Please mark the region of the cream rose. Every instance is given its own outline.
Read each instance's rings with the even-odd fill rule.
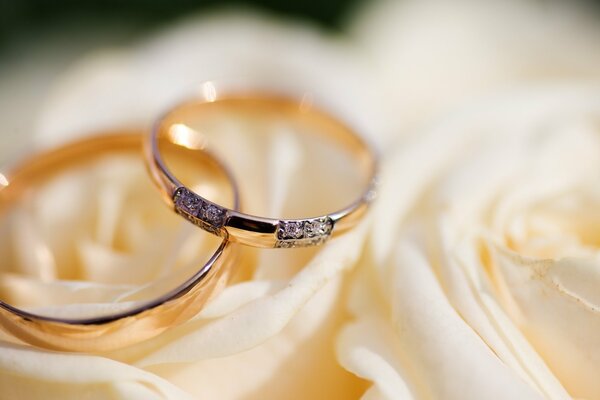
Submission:
[[[385,1],[366,4],[358,13],[350,28],[350,33],[374,68],[373,75],[385,96],[384,106],[394,134],[409,133],[461,103],[475,100],[480,96],[529,84],[539,84],[577,80],[592,81],[600,79],[600,73],[597,66],[600,61],[600,54],[596,49],[600,39],[597,25],[597,10],[590,4],[575,2],[548,1],[541,4],[534,0],[479,1],[475,0],[460,0],[449,2],[438,0]]]
[[[594,379],[597,311],[591,289],[596,283],[593,261],[597,251],[591,248],[590,215],[595,215],[591,201],[600,155],[600,133],[596,122],[600,104],[597,89],[560,87],[511,93],[476,105],[470,105],[416,138],[411,151],[399,154],[382,183],[382,197],[374,216],[379,226],[372,234],[374,269],[362,265],[348,305],[358,319],[343,331],[338,350],[345,366],[378,384],[371,390],[389,399],[401,388],[409,398],[569,398],[569,394],[584,398],[595,398],[599,393]],[[417,172],[404,168],[418,157],[428,155],[428,168]]]
[[[367,384],[337,363],[333,342],[346,316],[343,303],[344,272],[352,268],[361,253],[369,221],[359,228],[322,249],[256,252],[256,269],[240,272],[244,281],[233,283],[193,320],[147,342],[107,354],[88,356],[44,352],[4,342],[0,358],[2,395],[28,398],[43,393],[49,398],[80,398],[87,393],[100,398],[256,398],[359,397]],[[158,113],[189,93],[190,87],[212,77],[239,75],[259,82],[273,77],[273,73],[295,76],[300,87],[321,87],[333,107],[367,132],[374,127],[368,120],[385,120],[376,116],[376,101],[369,100],[368,94],[374,90],[358,58],[346,43],[302,27],[287,27],[263,17],[227,14],[191,21],[135,49],[97,52],[81,62],[56,83],[40,119],[36,140],[40,147],[57,143],[69,137],[104,129],[150,125]],[[160,271],[162,258],[175,238],[188,237],[196,230],[167,211],[157,196],[138,211],[132,197],[152,197],[153,190],[140,164],[110,159],[52,183],[41,193],[37,204],[23,204],[16,216],[26,220],[33,208],[34,219],[25,222],[17,218],[11,226],[13,233],[28,227],[20,243],[26,256],[30,236],[44,226],[49,234],[39,240],[47,248],[45,254],[55,254],[65,242],[74,246],[83,270],[96,272],[87,278],[100,282],[85,290],[78,288],[72,296],[73,285],[59,283],[40,293],[40,298],[53,303],[94,300],[102,308],[119,306],[120,290],[137,290],[120,284],[142,285],[160,275],[147,272]],[[288,158],[266,157],[266,166],[286,164],[278,170],[283,176],[271,176],[270,193],[257,186],[244,202],[267,204],[274,215],[285,205],[286,183],[309,154],[297,150],[293,137],[282,132],[275,144],[279,154],[296,154]],[[47,288],[37,271],[56,271],[56,262],[39,268],[40,261],[29,275],[27,284]],[[111,238],[123,236],[138,246],[115,248]],[[82,216],[89,213],[103,223],[100,232]],[[256,145],[249,134],[242,147],[233,145],[232,151],[242,151]],[[146,273],[139,281],[122,282],[120,271],[129,271],[131,278]],[[295,48],[298,55],[274,60],[271,55],[277,49],[291,55]],[[315,188],[332,197],[337,193],[325,188]],[[51,210],[61,208],[60,216],[36,209]],[[69,230],[49,229],[68,222]],[[74,187],[74,194],[52,188]],[[60,306],[44,311],[63,312]],[[40,369],[40,363],[57,367]],[[106,201],[88,203],[97,197]],[[166,222],[166,229],[154,229]],[[350,96],[337,97],[342,91]]]
[[[600,160],[599,99],[597,65],[598,32],[588,15],[565,6],[550,7],[552,19],[540,19],[535,5],[507,2],[500,5],[470,1],[455,2],[377,3],[357,16],[351,30],[359,46],[297,26],[288,27],[258,16],[217,16],[187,22],[133,49],[96,52],[77,64],[57,82],[38,121],[37,143],[45,146],[85,132],[132,125],[148,125],[159,111],[180,97],[192,85],[204,79],[251,71],[254,80],[264,80],[276,71],[331,93],[330,103],[384,149],[381,192],[371,215],[358,229],[311,252],[257,252],[258,267],[230,286],[193,320],[150,341],[109,354],[79,355],[43,351],[0,341],[0,397],[96,398],[344,398],[393,399],[535,399],[600,398],[595,372],[599,370],[597,311],[597,241],[595,231],[598,171]],[[95,210],[100,218],[118,222],[130,203],[110,203]],[[147,229],[129,230],[136,243],[151,243]],[[109,260],[115,250],[90,235]],[[142,178],[143,170],[122,164],[132,179]],[[124,181],[116,186],[121,199],[133,188]],[[47,223],[48,214],[37,213],[32,226]],[[285,196],[285,184],[266,196]],[[105,228],[106,236],[121,226],[117,222]],[[157,202],[155,212],[156,219],[165,210]],[[144,255],[144,247],[137,247],[130,255]],[[51,274],[52,265],[33,272]],[[176,224],[166,234],[172,237],[179,231]],[[48,251],[65,242],[57,238]],[[95,256],[86,259],[92,266],[99,259]],[[46,200],[60,201],[49,191]],[[560,66],[548,74],[547,65]],[[543,56],[533,51],[544,45]],[[287,57],[273,57],[276,50]]]

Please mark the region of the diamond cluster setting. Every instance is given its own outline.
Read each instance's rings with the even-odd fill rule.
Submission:
[[[331,218],[327,217],[321,217],[305,220],[288,220],[280,221],[277,232],[277,239],[276,247],[283,248],[312,246],[324,243],[329,237],[333,228],[333,222]]]
[[[203,199],[199,196],[184,187],[180,187],[174,192],[173,199],[176,211],[191,222],[201,227],[214,233],[219,233],[224,223],[226,215],[226,211],[220,207]]]

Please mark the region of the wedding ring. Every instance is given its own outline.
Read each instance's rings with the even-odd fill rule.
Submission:
[[[264,248],[284,248],[320,245],[330,238],[348,231],[358,223],[364,215],[375,195],[378,161],[376,155],[366,141],[337,119],[318,109],[305,99],[297,101],[287,97],[262,93],[218,96],[212,85],[205,93],[204,98],[183,103],[167,113],[155,124],[147,145],[147,159],[150,172],[162,192],[166,194],[165,198],[174,211],[202,229],[246,245]],[[364,188],[359,197],[340,210],[306,218],[284,219],[262,217],[236,211],[210,201],[181,183],[168,167],[162,157],[159,142],[165,138],[170,142],[202,152],[212,151],[207,139],[186,124],[187,120],[202,118],[202,113],[215,107],[228,108],[244,107],[258,112],[262,109],[275,113],[281,118],[294,118],[319,127],[319,134],[326,136],[350,152],[364,175]],[[252,171],[252,166],[248,164],[248,171]]]
[[[109,315],[91,318],[61,318],[39,315],[0,301],[0,327],[17,339],[41,347],[58,350],[96,352],[113,350],[151,338],[171,327],[192,318],[226,283],[234,256],[229,241],[223,240],[206,263],[200,266],[194,274],[174,289],[155,299],[141,301],[129,310]],[[41,183],[60,172],[99,156],[118,154],[142,155],[144,135],[140,133],[123,133],[102,135],[78,141],[37,155],[25,161],[8,173],[2,175],[0,193],[0,209],[4,210],[16,201],[34,184]],[[200,166],[223,176],[221,166],[207,154],[200,157],[196,153],[193,161]],[[233,182],[226,182],[231,186],[233,207],[237,208],[237,189]]]

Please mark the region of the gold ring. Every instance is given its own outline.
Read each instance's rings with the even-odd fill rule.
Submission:
[[[95,352],[112,350],[154,337],[170,327],[194,317],[203,306],[226,283],[233,257],[232,246],[224,239],[207,262],[189,278],[174,289],[158,298],[143,302],[127,311],[94,318],[58,318],[30,313],[0,300],[0,327],[16,338],[36,346],[58,350]],[[0,190],[0,209],[5,209],[35,183],[41,182],[61,171],[100,155],[125,153],[142,155],[144,135],[138,133],[122,133],[96,136],[71,143],[56,149],[39,154],[26,160],[4,176]],[[212,173],[224,175],[220,164],[206,154],[201,157],[194,153],[194,160]],[[237,208],[237,186],[230,180],[233,207]]]
[[[264,248],[284,248],[320,245],[329,238],[343,233],[354,227],[364,215],[374,197],[377,179],[378,160],[375,153],[365,140],[335,118],[317,109],[308,102],[295,100],[283,96],[259,93],[218,96],[212,86],[206,97],[181,104],[164,115],[156,124],[150,136],[146,148],[147,163],[155,182],[164,194],[167,202],[179,214],[194,224],[212,233],[246,245]],[[350,151],[365,176],[364,188],[359,197],[340,210],[307,218],[293,219],[267,218],[243,213],[212,202],[182,184],[167,166],[162,157],[158,142],[163,140],[203,152],[211,150],[206,138],[188,126],[187,121],[199,119],[216,109],[242,109],[252,113],[267,110],[283,118],[293,118],[312,126],[318,126],[319,131]]]

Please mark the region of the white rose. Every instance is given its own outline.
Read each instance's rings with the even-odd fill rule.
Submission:
[[[423,132],[410,148],[388,165],[387,176],[383,178],[381,201],[377,204],[374,217],[377,227],[372,234],[374,270],[364,267],[357,277],[349,305],[358,320],[343,331],[339,351],[344,364],[361,376],[375,381],[374,393],[389,399],[402,389],[408,398],[569,398],[568,394],[594,399],[599,393],[594,372],[599,368],[594,353],[597,348],[596,307],[591,289],[596,284],[593,260],[597,251],[590,248],[589,224],[586,232],[562,213],[576,210],[588,224],[587,214],[594,215],[594,207],[588,207],[593,184],[599,177],[596,167],[600,161],[600,132],[596,123],[600,109],[600,96],[597,89],[559,87],[515,92],[465,108]],[[427,160],[427,167],[419,171],[406,167],[417,160]],[[582,260],[562,259],[565,255],[586,257]]]
[[[449,2],[441,0],[384,1],[366,4],[351,25],[351,33],[375,69],[373,76],[380,81],[378,85],[385,94],[385,105],[396,135],[400,132],[407,133],[463,102],[472,101],[486,94],[533,84],[570,81],[575,78],[591,82],[600,79],[600,53],[596,50],[600,41],[596,9],[590,4],[576,4],[551,0],[541,4],[534,0],[516,0],[494,1],[460,0]]]
[[[179,97],[190,83],[251,68],[259,81],[276,69],[311,85],[324,85],[332,94],[331,103],[385,148],[381,193],[370,218],[359,229],[310,254],[259,252],[259,267],[247,280],[230,286],[193,320],[145,343],[110,354],[87,356],[51,353],[4,343],[0,352],[0,386],[13,396],[44,393],[46,397],[80,398],[82,393],[119,398],[355,398],[364,393],[364,398],[529,399],[597,398],[600,393],[594,374],[598,369],[597,284],[595,212],[600,146],[598,88],[573,84],[597,79],[598,32],[590,18],[565,6],[555,7],[550,21],[540,19],[531,3],[413,2],[376,4],[354,23],[353,31],[364,52],[300,27],[287,28],[263,19],[228,17],[190,23],[131,51],[98,53],[73,68],[57,85],[39,122],[38,142],[47,145],[87,130],[149,123],[158,111]],[[569,80],[568,84],[530,88],[531,79],[540,83]],[[485,92],[518,86],[502,95],[478,97]],[[395,145],[397,134],[412,135]],[[274,48],[288,57],[273,58]],[[548,64],[561,66],[546,74]],[[533,51],[545,45],[543,56]],[[357,95],[335,97],[348,91]],[[451,113],[447,108],[464,103]]]
[[[371,235],[375,272],[365,266],[356,281],[349,304],[357,320],[343,331],[338,349],[343,364],[359,375],[376,383],[368,393],[374,398],[490,398],[598,398],[595,313],[598,298],[591,296],[597,272],[590,259],[573,261],[572,257],[594,257],[592,229],[570,221],[576,210],[580,221],[591,223],[594,208],[583,188],[593,186],[598,155],[598,51],[600,33],[586,10],[553,3],[541,9],[536,2],[383,2],[367,9],[354,24],[354,34],[369,53],[387,94],[388,112],[399,132],[415,133],[391,154],[374,217],[377,226]],[[480,95],[491,92],[505,92],[498,96]]]
[[[106,354],[91,356],[53,353],[1,343],[0,366],[3,394],[26,397],[44,393],[47,398],[80,398],[87,393],[102,398],[236,398],[252,396],[261,398],[358,397],[366,384],[337,363],[333,343],[346,314],[342,300],[344,272],[356,264],[367,232],[368,220],[361,227],[320,249],[256,252],[257,268],[252,271],[240,271],[245,281],[232,284],[193,320],[145,343]],[[150,125],[159,113],[189,93],[189,87],[216,76],[243,76],[260,81],[278,74],[295,79],[301,88],[321,87],[328,103],[358,126],[376,127],[369,120],[378,121],[376,102],[369,100],[368,93],[374,90],[357,56],[346,43],[300,26],[288,27],[260,16],[225,15],[189,21],[133,49],[98,52],[77,64],[58,81],[39,119],[36,143],[45,147],[73,136],[105,129]],[[136,211],[136,201],[122,201],[133,196],[153,196],[142,165],[111,159],[50,184],[39,196],[39,203],[48,210],[60,209],[60,217],[48,212],[33,212],[34,221],[17,220],[12,229],[30,226],[22,237],[23,254],[39,227],[69,222],[70,230],[46,229],[49,234],[39,240],[51,255],[67,242],[83,255],[82,269],[98,272],[89,278],[105,277],[95,292],[76,290],[84,301],[110,301],[123,283],[121,271],[129,271],[132,278],[141,271],[156,270],[167,246],[188,224],[171,214],[159,200],[145,203],[143,211]],[[278,141],[281,154],[297,154],[272,184],[272,192],[264,193],[259,188],[243,194],[245,203],[268,199],[273,214],[284,205],[288,178],[309,155],[295,150],[293,141]],[[83,300],[64,292],[73,286],[57,284],[37,297],[49,303],[75,302]],[[90,198],[109,199],[84,210],[98,221],[109,221],[97,235],[94,226],[81,217],[81,207]],[[130,241],[141,245],[115,249],[110,238],[125,231]],[[141,213],[156,226],[168,222],[160,236],[135,220]],[[66,199],[82,193],[86,194],[69,207],[62,207]],[[41,259],[34,271],[54,270],[57,265],[44,265]],[[127,283],[141,286],[157,274],[146,274],[140,281]],[[78,188],[74,193],[51,189],[57,185]],[[46,286],[32,273],[30,285]],[[265,163],[278,163],[277,157],[265,157]],[[273,51],[288,55],[273,59]],[[244,151],[247,147],[233,146],[232,151]],[[252,135],[248,135],[246,144],[252,146]],[[26,212],[37,206],[24,204]],[[60,307],[52,307],[51,312],[63,312]],[[336,195],[330,188],[325,197]],[[29,214],[25,212],[18,215],[25,220]],[[54,367],[39,369],[40,363]]]

